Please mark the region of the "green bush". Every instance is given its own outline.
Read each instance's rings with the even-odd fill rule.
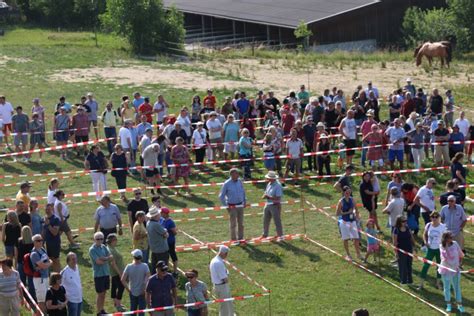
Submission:
[[[150,55],[156,54],[162,52],[172,52],[181,51],[185,32],[183,24],[183,15],[174,8],[166,12],[160,0],[107,0],[106,12],[100,18],[105,29],[127,38],[134,52],[139,54]]]

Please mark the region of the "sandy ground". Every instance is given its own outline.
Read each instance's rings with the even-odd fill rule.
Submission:
[[[366,85],[371,80],[380,91],[381,95],[387,95],[398,86],[403,86],[407,77],[412,78],[413,83],[426,89],[437,87],[445,89],[461,85],[471,84],[466,69],[463,65],[453,65],[458,72],[450,72],[450,76],[444,75],[437,69],[428,74],[423,68],[416,68],[413,63],[399,62],[387,62],[384,69],[380,63],[346,65],[342,67],[317,65],[307,69],[295,68],[290,62],[283,60],[232,59],[207,62],[188,62],[184,63],[188,68],[201,69],[210,69],[214,72],[219,74],[220,79],[207,75],[201,71],[188,71],[180,69],[180,63],[176,64],[176,70],[160,68],[160,64],[156,63],[151,66],[121,64],[120,67],[111,67],[80,69],[71,69],[52,75],[52,79],[69,82],[81,82],[94,80],[126,85],[140,85],[154,83],[165,84],[175,88],[203,90],[210,87],[218,89],[225,87],[232,89],[236,87],[258,89],[273,89],[278,96],[285,95],[292,89],[298,89],[300,84],[305,84],[312,91],[322,92],[325,88],[340,87],[349,95],[358,84]],[[244,80],[227,80],[221,78],[230,77],[230,73]]]
[[[9,61],[19,62],[20,63],[29,62],[30,60],[26,58],[17,58],[9,57],[4,55],[0,55],[0,66],[2,66],[6,64]]]

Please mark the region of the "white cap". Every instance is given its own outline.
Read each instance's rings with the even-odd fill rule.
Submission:
[[[143,257],[143,254],[141,250],[140,249],[136,249],[132,251],[131,254],[134,258],[138,258],[141,257],[139,258]]]
[[[406,82],[411,82],[412,81],[411,78],[408,77],[406,80]]]
[[[228,253],[229,251],[229,247],[228,247],[224,245],[220,245],[219,248],[219,254],[222,253]]]

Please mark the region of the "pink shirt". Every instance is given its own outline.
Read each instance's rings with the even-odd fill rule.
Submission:
[[[85,113],[81,113],[83,114],[77,114],[73,116],[72,121],[72,128],[76,129],[78,129],[73,132],[77,136],[88,136],[89,132],[89,119],[87,114]]]
[[[441,260],[441,266],[445,266],[457,271],[459,272],[460,260],[464,255],[460,247],[456,241],[453,241],[453,244],[445,248],[441,246],[440,248]],[[443,275],[455,275],[456,273],[445,268],[439,266],[438,272]]]
[[[377,124],[376,121],[372,120],[373,121],[365,120],[361,125],[361,127],[360,127],[362,135],[365,136],[369,133],[371,132],[371,128],[373,124]]]

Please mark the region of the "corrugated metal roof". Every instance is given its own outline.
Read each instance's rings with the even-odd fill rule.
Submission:
[[[239,21],[243,21],[292,28],[296,28],[302,19],[305,23],[310,23],[322,20],[363,7],[372,5],[380,1],[378,0],[163,0],[165,7],[169,7],[173,4],[179,10],[186,13],[191,13],[228,19]]]

